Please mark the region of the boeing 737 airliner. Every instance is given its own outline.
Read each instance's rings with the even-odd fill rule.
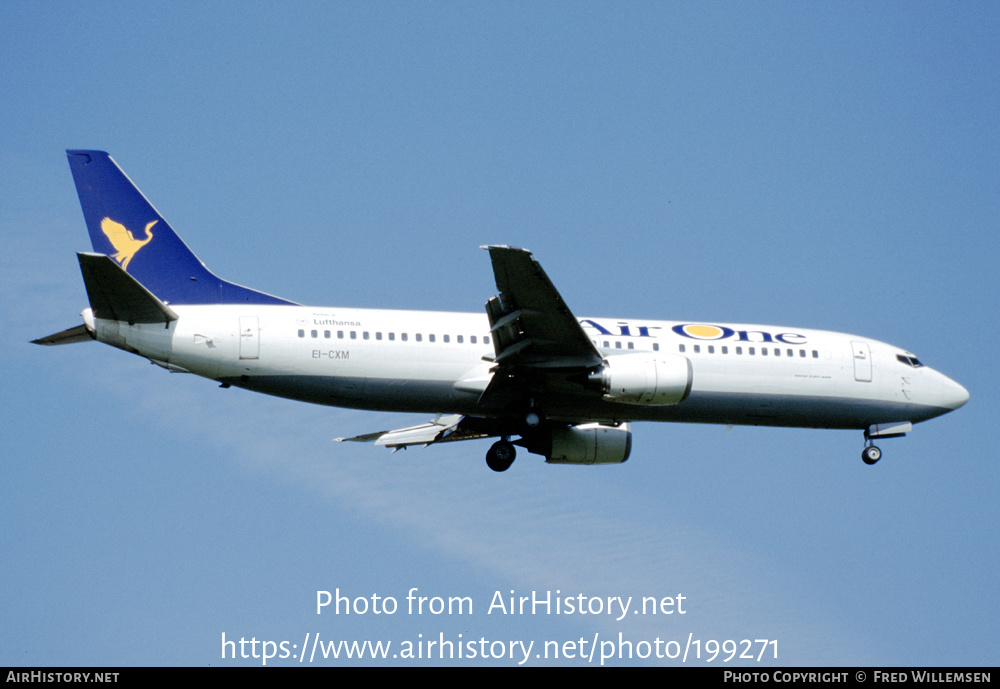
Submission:
[[[336,440],[369,441],[392,448],[489,437],[499,438],[487,453],[487,464],[497,472],[511,467],[517,445],[554,463],[611,464],[626,462],[631,451],[631,421],[665,421],[864,430],[863,461],[873,465],[882,455],[873,440],[904,435],[916,424],[957,409],[969,399],[966,389],[899,347],[853,335],[793,327],[605,318],[576,318],[530,252],[506,246],[488,246],[498,293],[487,300],[484,314],[304,306],[225,281],[209,272],[106,152],[74,150],[68,156],[94,252],[77,254],[91,306],[82,312],[84,324],[34,342],[48,346],[93,339],[141,356],[173,372],[194,373],[222,384],[318,404],[361,409],[435,414],[427,424]]]

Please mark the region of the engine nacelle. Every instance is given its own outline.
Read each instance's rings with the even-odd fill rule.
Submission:
[[[638,353],[607,357],[601,368],[590,376],[590,381],[599,385],[606,400],[625,404],[646,405],[670,405],[680,403],[689,395],[693,381],[693,371],[690,361],[686,357],[669,354],[655,356]]]
[[[620,464],[628,459],[631,449],[631,432],[629,423],[624,423],[619,426],[607,426],[596,423],[553,428],[551,435],[551,449],[545,460],[550,463],[573,464]]]

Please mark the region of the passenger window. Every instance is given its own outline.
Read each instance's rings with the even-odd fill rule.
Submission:
[[[298,337],[300,338],[304,338],[305,336],[305,332],[303,329],[299,329],[298,332]]]
[[[429,337],[429,342],[433,343],[434,341],[435,343],[435,336],[434,334],[430,334]]]
[[[395,339],[395,334],[394,332],[390,332],[389,331],[388,336],[389,341],[394,341]]]
[[[377,341],[381,341],[382,339],[382,333],[379,331],[377,331],[376,334],[376,339]]]
[[[457,343],[462,344],[463,342],[463,337],[462,335],[458,335],[457,338]]]
[[[470,336],[470,343],[472,344],[476,344],[477,342],[477,336],[473,336]]]
[[[659,345],[658,343],[654,343],[653,346],[653,350],[655,351],[659,351]]]
[[[415,333],[415,340],[418,342],[422,342],[422,335],[421,333],[417,333],[416,335]]]
[[[330,339],[331,337],[331,333],[329,330],[325,330],[324,333],[324,338],[326,339]]]
[[[318,333],[317,330],[311,330],[311,336],[312,338],[316,338],[318,337]]]
[[[708,348],[708,353],[713,354],[715,353],[715,348],[713,345],[709,345]]]

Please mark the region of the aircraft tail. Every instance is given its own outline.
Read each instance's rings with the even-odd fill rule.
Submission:
[[[107,255],[87,253],[79,253],[78,256],[92,311],[98,319],[121,321],[131,323],[162,323],[167,324],[178,319],[177,314],[126,272]]]
[[[49,336],[33,340],[33,344],[48,345],[68,344],[98,339],[93,318],[114,321],[121,321],[133,324],[163,323],[168,326],[172,321],[178,320],[178,316],[174,311],[131,276],[108,255],[92,253],[79,253],[78,257],[91,307],[89,316],[84,312],[84,324]]]
[[[165,304],[291,304],[291,302],[222,280],[207,269],[105,151],[68,150],[67,154],[94,251],[110,257],[129,275]]]

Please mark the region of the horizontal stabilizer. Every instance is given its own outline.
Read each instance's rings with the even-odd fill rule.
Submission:
[[[123,321],[130,323],[167,323],[178,319],[177,314],[119,266],[113,259],[106,255],[89,253],[79,253],[78,257],[91,306],[95,316],[100,319]]]
[[[77,326],[49,336],[33,340],[32,343],[46,346],[68,344],[79,342],[88,341],[95,339],[93,334],[88,330],[86,326],[81,324]]]

